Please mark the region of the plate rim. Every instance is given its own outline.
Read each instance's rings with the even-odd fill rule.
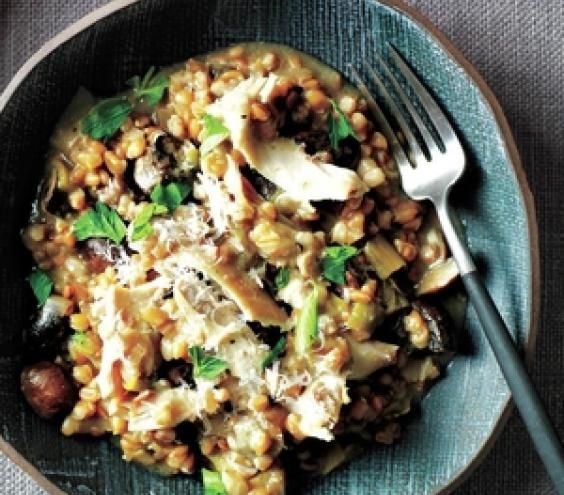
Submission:
[[[486,105],[492,113],[502,140],[503,147],[518,187],[521,201],[525,208],[530,259],[529,308],[530,320],[524,343],[525,361],[529,367],[532,363],[538,332],[541,303],[540,259],[538,226],[534,200],[510,126],[498,100],[492,90],[477,70],[447,36],[424,14],[402,0],[367,0],[371,3],[386,6],[405,16],[431,36],[444,53],[460,67],[477,88]],[[0,95],[0,113],[2,113],[11,98],[24,80],[38,64],[57,48],[100,20],[142,0],[111,0],[110,2],[85,15],[65,28],[46,42],[28,58],[11,79],[6,87]],[[446,481],[446,485],[435,490],[432,495],[446,495],[451,493],[468,479],[491,450],[507,423],[513,409],[512,396],[508,395],[491,433],[477,451],[469,463],[455,473]],[[63,491],[52,482],[0,435],[0,452],[30,476],[39,486],[51,495],[66,495]]]

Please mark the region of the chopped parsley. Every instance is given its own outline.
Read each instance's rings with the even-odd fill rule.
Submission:
[[[121,243],[126,233],[126,228],[124,222],[116,211],[103,203],[98,201],[93,209],[90,209],[79,217],[73,224],[73,231],[79,241],[94,237],[107,238],[117,244]]]
[[[327,120],[327,124],[331,146],[334,150],[338,151],[341,142],[350,136],[357,140],[359,140],[357,135],[351,126],[345,115],[338,106],[335,101],[331,99],[332,111],[330,111]]]
[[[290,272],[289,268],[285,267],[282,267],[278,272],[275,277],[274,282],[277,289],[282,289],[286,287],[288,285],[290,277]]]
[[[99,101],[80,122],[80,131],[97,140],[111,137],[123,124],[129,115],[133,110],[133,104],[125,97],[118,97]]]
[[[169,85],[169,79],[166,74],[161,71],[155,74],[155,67],[151,66],[145,75],[142,79],[138,76],[133,77],[127,81],[127,84],[132,87],[134,95],[139,101],[145,103],[150,106],[155,106],[162,98],[166,89]]]
[[[35,267],[28,278],[29,283],[34,294],[38,302],[38,305],[43,305],[51,293],[54,285],[50,277],[43,271]]]
[[[321,262],[322,273],[325,278],[330,281],[341,285],[345,283],[346,262],[358,253],[358,249],[352,246],[332,246],[326,248],[323,256]]]
[[[152,203],[145,206],[133,221],[133,231],[131,237],[132,242],[145,238],[153,232],[153,228],[150,221],[153,216],[165,213],[168,211],[167,207],[159,204]]]
[[[154,188],[150,195],[151,200],[156,204],[166,207],[171,214],[184,200],[191,192],[191,184],[184,182],[172,182],[164,186],[160,184]]]
[[[280,354],[284,351],[286,343],[286,339],[283,335],[270,351],[263,361],[261,365],[263,371],[270,366],[279,358]]]
[[[203,468],[202,469],[202,477],[204,489],[204,495],[227,495],[227,493],[221,479],[220,473]]]
[[[131,78],[127,83],[132,87],[133,95],[116,97],[101,100],[80,120],[80,131],[97,140],[109,138],[121,127],[132,112],[136,104],[144,103],[150,106],[156,105],[162,98],[165,90],[169,84],[168,77],[162,72],[154,74],[155,68],[151,67],[142,79],[138,75]]]
[[[229,129],[217,118],[206,113],[203,117],[204,128],[203,139],[200,148],[200,155],[204,156],[212,151],[217,146],[223,142],[230,134]]]
[[[192,360],[193,368],[193,375],[195,379],[199,377],[211,380],[214,379],[227,369],[227,363],[219,358],[205,354],[201,346],[189,347],[189,353]]]

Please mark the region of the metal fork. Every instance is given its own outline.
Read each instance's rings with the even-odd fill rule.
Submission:
[[[434,204],[446,239],[459,270],[464,285],[511,391],[515,403],[558,493],[564,494],[564,451],[562,445],[513,341],[508,330],[478,273],[467,247],[461,240],[453,225],[448,200],[450,190],[463,173],[466,165],[465,153],[457,136],[444,113],[395,48],[389,45],[389,54],[395,66],[419,100],[419,107],[423,109],[441,141],[435,139],[400,83],[381,57],[376,54],[382,74],[402,105],[398,105],[379,74],[367,64],[365,68],[393,116],[405,139],[405,150],[388,120],[356,70],[350,65],[351,72],[388,141],[398,166],[404,191],[415,200],[429,200]],[[409,115],[427,149],[427,155],[422,149],[403,113]]]

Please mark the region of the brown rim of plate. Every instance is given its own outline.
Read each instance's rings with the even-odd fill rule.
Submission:
[[[466,73],[478,88],[493,114],[502,137],[506,153],[512,166],[526,211],[531,261],[530,302],[530,325],[524,346],[526,363],[530,365],[532,360],[536,342],[540,309],[540,262],[538,238],[538,228],[533,197],[509,124],[493,92],[475,68],[454,45],[429,19],[402,0],[370,0],[397,10],[430,34],[437,43]],[[21,83],[36,65],[59,46],[98,21],[140,0],[113,0],[76,21],[44,44],[17,72],[0,96],[0,113],[4,109],[7,103]],[[448,481],[448,486],[435,490],[434,495],[446,495],[451,493],[463,483],[484,459],[495,443],[512,413],[512,401],[508,398],[492,432],[484,442],[470,463],[453,475]],[[30,476],[39,486],[52,495],[66,495],[49,480],[10,444],[0,436],[0,451]]]

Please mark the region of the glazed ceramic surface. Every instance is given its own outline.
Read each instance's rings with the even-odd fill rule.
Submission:
[[[43,168],[43,157],[52,128],[80,84],[98,95],[110,95],[123,88],[130,75],[144,73],[150,65],[167,65],[206,51],[240,41],[259,40],[284,43],[308,52],[347,74],[347,63],[374,62],[374,52],[385,52],[385,43],[392,42],[405,56],[445,108],[463,140],[469,159],[469,170],[462,185],[452,194],[464,224],[471,249],[479,261],[491,293],[520,344],[532,343],[536,302],[536,229],[526,187],[512,161],[512,146],[476,83],[429,30],[396,7],[366,0],[206,0],[144,0],[111,13],[59,46],[35,66],[10,96],[0,115],[1,152],[0,157],[0,260],[0,421],[2,437],[54,484],[37,479],[55,493],[55,486],[70,494],[151,495],[201,493],[200,481],[186,477],[162,478],[121,460],[119,451],[107,440],[62,437],[57,426],[41,421],[24,403],[18,389],[22,332],[35,306],[25,280],[31,262],[19,240],[19,230],[25,223]],[[375,448],[345,467],[303,489],[310,494],[421,495],[444,491],[453,486],[482,453],[505,410],[510,395],[472,311],[468,312],[466,326],[474,351],[455,358],[444,378],[422,402],[422,414],[411,420],[400,443],[390,448]]]

